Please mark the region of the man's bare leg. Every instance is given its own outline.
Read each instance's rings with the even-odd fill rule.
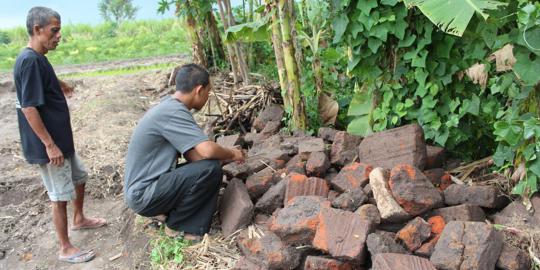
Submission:
[[[84,203],[85,183],[75,186],[76,197],[73,201],[74,216],[73,219],[73,228],[79,228],[87,226],[94,226],[106,222],[102,219],[96,218],[89,218],[85,217],[83,210]]]
[[[70,243],[68,235],[67,220],[67,202],[57,201],[59,202],[52,202],[52,209],[53,221],[58,239],[59,240],[60,248],[59,255],[63,257],[69,256],[75,254],[81,250],[75,247]]]

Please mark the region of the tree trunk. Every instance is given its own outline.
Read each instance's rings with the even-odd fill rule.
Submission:
[[[233,76],[234,84],[237,85],[239,81],[238,75],[239,76],[240,74],[236,53],[232,45],[227,43],[226,45],[229,61],[231,68]],[[227,17],[225,14],[225,5],[222,0],[218,0],[217,2],[220,15],[221,18],[223,23],[224,29],[225,32],[227,30],[229,26],[228,22]],[[232,97],[232,93],[231,91],[231,95]]]
[[[196,23],[192,15],[188,14],[186,18],[186,22],[188,33],[189,34],[192,46],[192,55],[194,63],[198,64],[206,68],[208,67],[205,54],[204,51],[204,47],[196,30]]]
[[[300,83],[297,63],[295,59],[295,52],[291,32],[291,12],[289,8],[290,0],[278,0],[278,8],[281,27],[284,62],[288,80],[288,94],[291,100],[292,108],[292,128],[303,130],[306,128],[306,120],[304,103],[300,93]]]
[[[213,11],[209,11],[207,16],[208,32],[209,32],[210,38],[213,42],[215,47],[216,53],[219,59],[225,60],[225,52],[223,47],[223,43],[218,29],[216,20]]]
[[[288,88],[288,84],[286,72],[283,57],[282,36],[279,23],[278,15],[278,11],[276,8],[272,13],[272,42],[275,54],[276,62],[281,90],[281,96],[283,97],[284,103],[285,108],[288,108],[288,111],[292,111],[291,104],[292,104],[290,98],[287,94]]]
[[[239,70],[243,78],[243,82],[245,86],[250,84],[249,71],[245,60],[246,60],[243,48],[239,42],[235,42],[234,45],[237,56],[238,66],[239,66]],[[230,0],[223,0],[228,18],[228,26],[230,27],[236,25],[235,21],[230,3]]]
[[[288,5],[290,13],[291,38],[293,42],[295,53],[295,59],[297,63],[298,68],[297,71],[297,76],[300,77],[302,73],[302,61],[303,57],[302,48],[300,45],[299,40],[297,37],[296,24],[296,18],[295,1],[293,0],[288,0]]]

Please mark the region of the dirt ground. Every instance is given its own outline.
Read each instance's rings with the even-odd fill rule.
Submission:
[[[134,232],[135,215],[123,204],[122,181],[124,157],[131,133],[137,121],[149,106],[156,103],[167,82],[170,70],[162,71],[145,71],[134,74],[70,79],[66,81],[76,85],[76,95],[68,101],[70,105],[76,149],[90,173],[85,204],[86,215],[103,217],[108,220],[108,226],[94,230],[70,232],[71,242],[83,249],[93,249],[97,254],[97,258],[87,264],[71,265],[57,261],[57,245],[50,213],[50,206],[47,195],[36,168],[25,163],[21,155],[15,108],[15,94],[8,85],[10,74],[0,74],[0,254],[0,269],[149,269],[148,242],[148,235]],[[85,67],[77,66],[71,70],[67,67],[62,67],[62,73],[100,69],[97,65]],[[160,58],[156,61],[166,61],[181,62],[183,57]],[[108,66],[134,65],[130,62],[115,62]]]

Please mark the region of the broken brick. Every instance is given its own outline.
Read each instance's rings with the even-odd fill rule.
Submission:
[[[420,247],[424,241],[430,237],[431,233],[431,225],[418,216],[412,220],[403,228],[397,233],[397,238],[401,240],[410,251],[414,251]]]
[[[337,132],[340,132],[337,130],[332,128],[326,127],[320,127],[318,131],[318,137],[323,139],[326,141],[333,142],[334,140],[334,138]]]
[[[446,173],[443,169],[437,168],[439,169],[432,169],[424,171],[423,173],[432,184],[440,190],[443,191],[449,186],[454,183],[452,182],[450,174]]]
[[[253,211],[254,207],[243,182],[239,179],[232,179],[225,190],[221,200],[220,209],[221,227],[224,235],[227,236],[250,223],[253,215]]]
[[[409,252],[405,248],[396,241],[395,233],[384,231],[377,230],[376,232],[369,234],[366,241],[367,247],[372,257],[380,253],[395,253],[406,254]]]
[[[302,154],[298,154],[292,158],[286,163],[284,172],[285,174],[296,173],[306,175],[306,168],[305,170],[307,159],[308,159],[306,155]]]
[[[309,137],[304,140],[300,140],[298,148],[299,148],[298,152],[301,153],[325,152],[325,145],[323,140],[324,139],[318,138]]]
[[[320,178],[314,177],[309,177],[309,178],[304,175],[293,173],[286,176],[287,182],[286,191],[284,201],[284,205],[287,205],[288,202],[295,197],[300,196],[310,196],[308,195],[320,196],[326,198],[329,192],[329,188],[326,180]]]
[[[244,256],[242,256],[236,263],[232,270],[268,270],[268,268],[257,264],[249,260]]]
[[[344,131],[339,131],[335,134],[333,143],[331,149],[330,160],[333,165],[344,166],[354,161],[358,157],[358,153],[356,149],[362,140],[362,137],[352,135]]]
[[[443,167],[443,166],[445,162],[445,149],[441,147],[426,145],[426,164],[424,169],[430,169],[439,168]]]
[[[369,177],[370,181],[369,183],[373,192],[374,198],[382,220],[386,220],[390,222],[398,222],[406,220],[410,218],[410,216],[397,202],[393,197],[387,182],[388,180],[389,174],[387,170],[380,168],[376,168],[371,171]]]
[[[373,260],[372,270],[394,270],[398,269],[417,270],[436,270],[433,264],[427,259],[411,255],[400,254],[386,253],[382,253],[384,254],[379,254],[374,257]]]
[[[257,214],[254,219],[254,224],[260,225],[264,225],[263,226],[267,224],[270,218],[270,216],[263,214]]]
[[[262,195],[273,185],[280,180],[276,177],[274,177],[274,168],[266,168],[248,177],[246,181],[246,186],[249,194],[252,200],[255,200],[262,196]]]
[[[341,209],[350,211],[354,211],[368,200],[367,196],[364,194],[362,188],[358,188],[353,190],[345,192],[338,196],[336,199],[332,201],[332,205],[333,207]]]
[[[330,207],[330,203],[325,198],[318,196],[297,196],[290,201],[284,208],[274,213],[269,226],[270,230],[280,236],[284,243],[289,244],[301,245],[310,244],[315,234],[319,220],[319,213],[322,209]]]
[[[505,202],[505,198],[500,194],[496,187],[492,186],[470,186],[455,184],[453,184],[444,191],[444,195],[446,204],[450,205],[467,204],[475,205],[487,208],[492,208],[497,209],[503,207]]]
[[[324,152],[312,152],[306,164],[306,169],[307,175],[311,176],[322,177],[325,175],[330,166],[330,162],[327,156]]]
[[[364,220],[367,220],[371,222],[373,228],[375,228],[381,223],[381,219],[379,211],[375,205],[371,204],[366,204],[361,206],[354,212],[357,214]]]
[[[427,258],[430,258],[435,248],[436,244],[440,237],[440,235],[436,235],[434,236],[433,236],[427,241],[422,244],[419,248],[414,251],[414,254]]]
[[[374,167],[382,167],[388,169],[392,168],[399,164],[408,164],[416,167],[422,170],[425,166],[426,158],[426,149],[423,130],[418,124],[413,124],[375,133],[365,138],[360,144],[358,148],[360,162],[372,165]]]
[[[429,214],[432,215],[441,216],[446,222],[455,221],[485,221],[485,214],[483,210],[479,206],[467,204],[463,204],[455,206],[448,207],[435,209]]]
[[[366,257],[366,247],[365,242],[368,235],[370,233],[371,227],[369,222],[361,219],[360,216],[354,213],[337,209],[327,208],[322,208],[320,214],[320,219],[315,236],[312,243],[314,247],[330,254],[334,257],[353,261],[359,264],[363,264]]]
[[[481,222],[452,221],[447,224],[435,246],[435,249],[430,259],[433,264],[439,269],[494,269],[502,248],[503,240],[502,233],[494,229],[491,225]]]
[[[331,202],[337,198],[340,194],[340,193],[334,190],[330,190],[327,197],[330,202]]]
[[[251,156],[247,158],[244,164],[248,167],[248,173],[255,173],[260,171],[265,168],[270,167],[276,170],[284,167],[287,162],[290,158],[285,152],[279,149],[266,149],[262,151],[256,156]]]
[[[222,136],[218,137],[216,141],[216,143],[223,147],[230,148],[234,147],[235,145],[239,145],[240,143],[240,135],[238,134],[233,134],[235,135]]]
[[[507,225],[514,227],[524,227],[522,228],[537,230],[540,226],[540,193],[535,193],[530,199],[530,204],[532,205],[533,213],[527,210],[522,200],[523,199],[517,200],[511,203],[498,213],[494,215],[494,223],[498,224]]]
[[[283,116],[284,112],[283,108],[279,105],[275,104],[271,104],[271,105],[266,107],[254,121],[252,126],[258,131],[260,131],[265,127],[268,122],[272,121],[276,122],[280,122]]]
[[[287,179],[280,180],[281,181],[269,188],[267,192],[259,199],[255,205],[255,209],[262,212],[267,214],[271,214],[277,209],[283,206],[283,202],[285,197],[285,192],[287,184]]]
[[[401,164],[393,168],[391,172],[388,184],[396,201],[403,207],[403,209],[413,216],[421,215],[427,211],[442,205],[443,203],[443,198],[441,194],[425,176],[416,167],[406,164]]]
[[[355,162],[343,167],[336,177],[330,181],[331,183],[337,190],[342,192],[359,188],[361,188],[366,185],[369,181],[369,175],[373,167],[362,163],[357,163]]]
[[[285,245],[277,235],[269,231],[263,231],[259,236],[255,235],[250,236],[248,230],[243,230],[239,235],[237,239],[238,245],[242,253],[247,259],[256,264],[264,267],[268,269],[294,269],[299,265],[300,261],[299,253],[295,248]]]
[[[507,244],[504,244],[497,262],[496,265],[498,268],[506,270],[527,270],[531,269],[531,261],[529,255],[524,251],[518,248],[511,246]]]
[[[441,216],[433,216],[429,218],[427,222],[430,224],[431,228],[431,232],[434,234],[441,234],[445,227],[446,223],[443,217]]]
[[[365,185],[363,189],[365,195],[369,197],[373,197],[373,193],[371,187],[371,186],[369,183]]]
[[[279,149],[283,139],[282,139],[281,135],[277,134],[275,134],[271,136],[263,140],[262,141],[260,136],[254,141],[253,145],[249,150],[247,154],[247,158],[262,154],[263,153],[269,149]]]
[[[335,259],[318,256],[307,256],[304,266],[303,270],[351,270],[352,268],[351,264],[347,262],[345,262]]]

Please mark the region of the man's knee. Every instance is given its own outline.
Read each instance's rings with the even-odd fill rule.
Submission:
[[[209,169],[211,175],[214,176],[221,178],[223,174],[221,163],[217,160],[206,160],[208,168],[208,171]]]

